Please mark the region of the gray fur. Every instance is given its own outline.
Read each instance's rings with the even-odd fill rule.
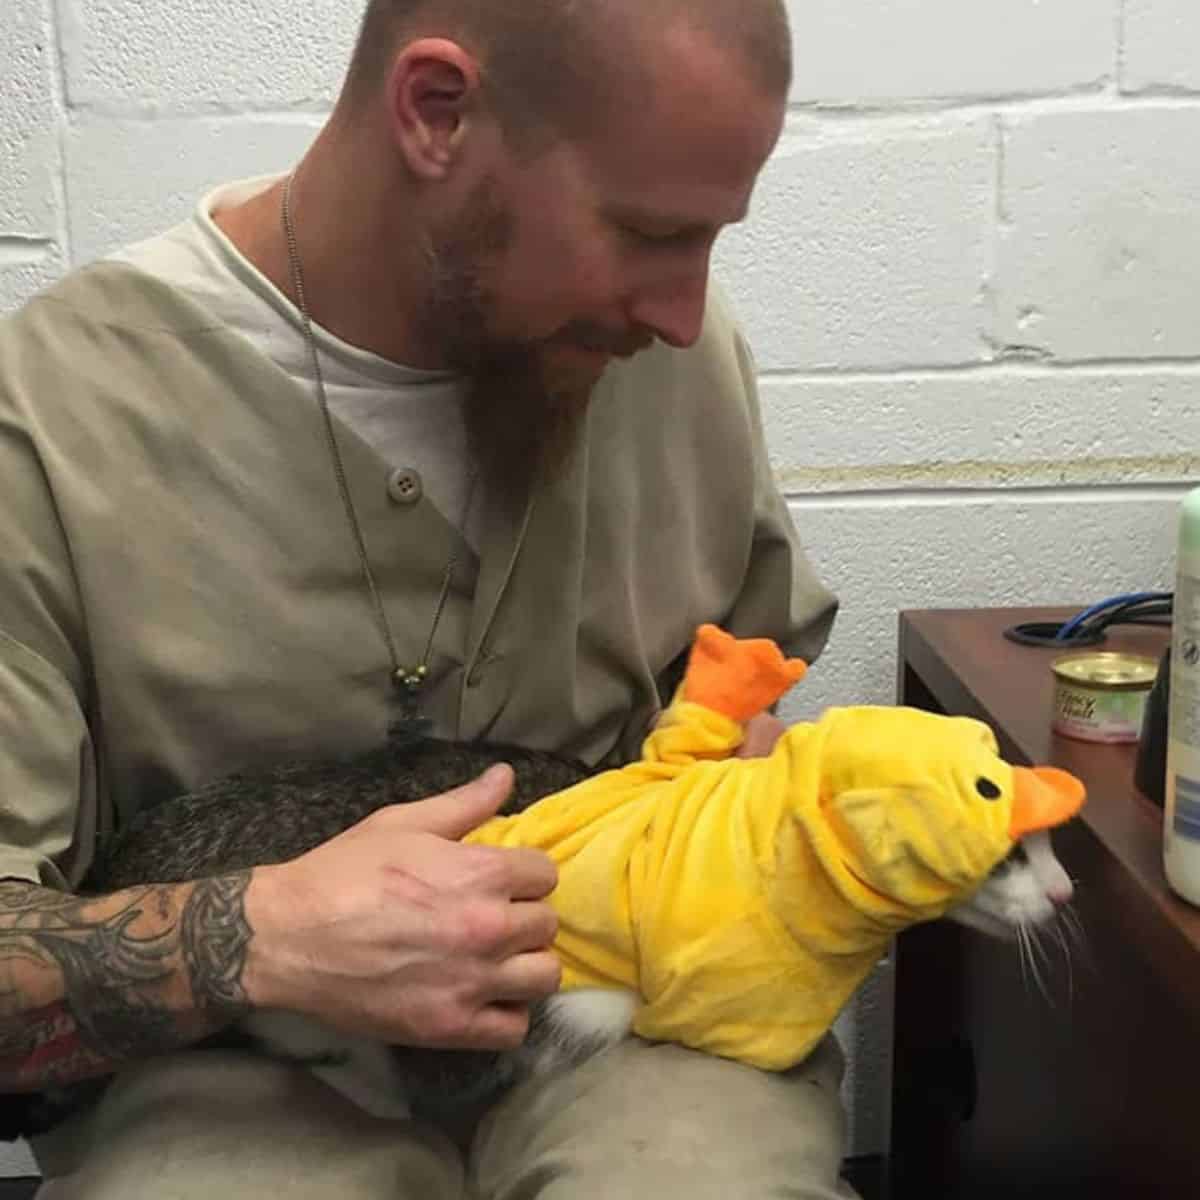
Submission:
[[[517,781],[503,812],[520,812],[545,795],[575,785],[591,773],[583,763],[517,747],[421,739],[394,739],[364,754],[329,761],[293,763],[268,770],[238,773],[194,792],[146,808],[101,851],[80,891],[101,894],[144,883],[174,883],[287,861],[306,853],[387,805],[409,803],[467,783],[491,766],[504,761],[513,767]]]

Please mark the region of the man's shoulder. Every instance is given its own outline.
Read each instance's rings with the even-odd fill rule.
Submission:
[[[258,382],[274,366],[253,347],[181,290],[162,278],[122,262],[103,260],[74,270],[0,321],[0,410],[29,415],[36,408],[43,416],[87,412],[102,420],[106,395],[121,405],[133,404],[139,396],[153,399],[161,394],[163,380],[181,371],[199,367],[225,385],[231,380]]]
[[[75,269],[25,303],[22,307],[0,321],[0,334],[10,336],[56,333],[63,336],[106,328],[131,332],[184,334],[219,328],[219,323],[178,289],[162,279],[123,261],[100,260]]]
[[[158,445],[193,438],[197,421],[230,419],[258,420],[284,411],[286,377],[249,342],[166,281],[127,264],[104,261],[73,271],[0,322],[0,425],[29,432],[21,442],[41,456],[74,463],[82,453],[105,460],[117,472],[122,451],[148,441]]]

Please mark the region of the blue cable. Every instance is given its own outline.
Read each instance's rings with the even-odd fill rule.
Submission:
[[[1055,636],[1056,641],[1067,641],[1082,624],[1092,617],[1109,609],[1123,605],[1170,598],[1173,593],[1159,592],[1133,593],[1112,597],[1089,607],[1061,626]]]

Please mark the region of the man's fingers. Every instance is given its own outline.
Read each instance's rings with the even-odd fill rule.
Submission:
[[[541,902],[518,902],[508,906],[510,925],[508,935],[498,942],[492,956],[499,962],[516,954],[547,950],[551,947],[558,929],[557,915],[549,905]]]
[[[786,724],[772,714],[764,713],[757,715],[747,724],[743,741],[735,753],[735,757],[744,758],[765,757],[770,754],[779,738],[787,729]]]
[[[452,840],[459,839],[494,817],[511,792],[514,779],[511,768],[502,764],[490,768],[474,780],[453,790],[419,801],[396,807],[393,818],[395,826]]]
[[[551,953],[543,951],[515,955],[501,963],[489,982],[488,991],[490,1000],[508,1003],[529,1004],[542,1000],[558,991],[562,976],[561,966],[556,956]]]
[[[520,1004],[494,1004],[479,1010],[462,1036],[456,1039],[455,1048],[486,1050],[514,1050],[523,1043],[528,1033],[530,1018],[528,1006]]]
[[[545,899],[557,887],[558,877],[557,868],[551,858],[542,851],[521,847],[500,849],[498,853],[503,854],[509,872],[507,894],[511,899],[519,901],[536,901]]]

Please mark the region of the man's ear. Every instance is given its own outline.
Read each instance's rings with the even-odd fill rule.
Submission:
[[[476,59],[454,41],[428,37],[409,44],[398,57],[390,75],[387,95],[392,136],[410,170],[421,180],[436,181],[444,179],[459,156],[465,138],[479,112],[480,71]]]

